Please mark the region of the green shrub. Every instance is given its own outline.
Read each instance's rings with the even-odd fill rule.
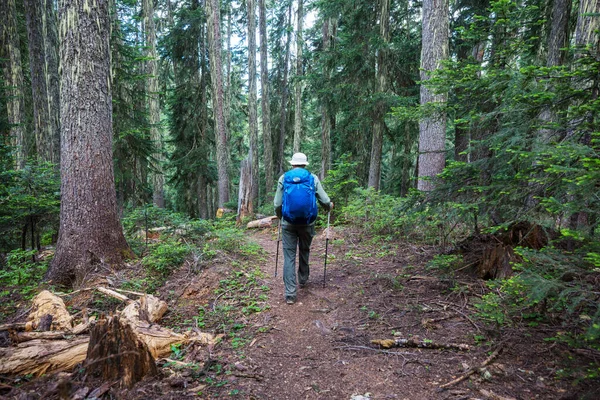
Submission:
[[[526,322],[530,325],[536,325],[541,319],[553,319],[568,323],[575,328],[570,330],[569,334],[562,335],[561,340],[567,340],[572,344],[578,346],[588,346],[600,350],[600,298],[594,280],[600,278],[600,271],[590,262],[581,262],[583,254],[590,251],[586,246],[576,252],[567,253],[550,246],[540,250],[517,248],[516,252],[523,261],[512,265],[517,274],[509,278],[490,283],[494,291],[484,296],[477,306],[480,316],[500,324],[510,322]]]
[[[180,266],[185,261],[186,257],[190,254],[192,249],[188,246],[173,239],[169,239],[157,244],[153,244],[150,248],[149,254],[142,260],[142,264],[150,271],[164,277]]]
[[[0,271],[0,284],[5,287],[16,287],[23,295],[28,296],[36,289],[47,269],[47,262],[39,262],[32,260],[37,251],[33,250],[26,251],[20,250],[14,250],[8,253],[6,267]]]

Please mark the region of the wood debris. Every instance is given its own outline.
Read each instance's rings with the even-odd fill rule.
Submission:
[[[26,324],[19,323],[2,325],[0,330],[8,331],[13,346],[0,348],[0,374],[15,375],[32,374],[38,376],[50,372],[67,371],[85,360],[91,337],[84,334],[96,324],[95,318],[85,318],[78,324],[73,327],[73,317],[68,312],[62,299],[48,291],[44,291],[34,298],[32,309]],[[157,323],[167,310],[167,303],[151,295],[144,295],[135,301],[121,294],[107,288],[93,288],[105,294],[128,304],[123,310],[114,314],[119,317],[120,322],[130,328],[136,340],[144,344],[154,359],[171,354],[171,345],[195,342],[213,347],[220,337],[201,332],[178,333],[162,327]],[[39,326],[42,319],[51,320],[49,332],[32,331]]]
[[[418,348],[439,349],[456,350],[467,351],[471,349],[471,346],[467,344],[444,344],[425,339],[422,340],[415,336],[411,338],[399,338],[391,339],[371,340],[371,344],[374,344],[386,349],[396,347]]]

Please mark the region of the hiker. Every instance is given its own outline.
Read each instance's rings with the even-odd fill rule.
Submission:
[[[333,204],[324,190],[317,176],[304,169],[308,165],[307,156],[303,153],[295,153],[289,163],[294,167],[279,178],[274,202],[276,213],[281,221],[281,227],[284,257],[283,278],[285,289],[285,300],[287,304],[295,303],[297,295],[295,262],[296,258],[296,250],[299,246],[298,281],[301,287],[305,286],[309,278],[309,262],[310,246],[315,233],[314,223],[317,216],[317,200],[327,212],[333,208]]]

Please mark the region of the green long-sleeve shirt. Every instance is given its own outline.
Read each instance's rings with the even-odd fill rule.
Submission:
[[[315,190],[316,198],[323,208],[328,212],[331,208],[331,201],[329,197],[323,188],[320,181],[316,175],[311,173],[315,182]],[[282,209],[283,191],[283,187],[284,175],[281,175],[278,181],[277,189],[275,194],[274,203],[276,214],[281,220],[282,217]],[[289,224],[288,222],[282,219],[282,224]]]

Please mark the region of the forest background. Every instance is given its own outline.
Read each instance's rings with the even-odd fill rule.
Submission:
[[[239,223],[259,214],[271,215],[275,183],[293,152],[304,151],[336,205],[338,222],[359,224],[373,235],[439,243],[442,253],[465,238],[508,238],[493,267],[479,272],[493,287],[482,306],[482,316],[501,324],[515,317],[557,316],[572,329],[553,339],[600,351],[600,248],[597,230],[600,209],[599,52],[600,2],[587,0],[415,1],[394,0],[254,1],[97,0],[89,5],[70,0],[9,0],[1,2],[0,149],[0,246],[3,283],[21,285],[34,275],[72,286],[83,280],[82,265],[132,255],[121,234],[96,235],[123,229],[117,219],[131,229],[149,217],[153,224],[172,211],[181,223],[198,224],[234,209]],[[443,254],[436,261],[438,268],[459,269],[470,264],[459,256]],[[32,255],[53,244],[57,250],[49,270]],[[587,378],[598,378],[598,364],[587,371]],[[87,58],[85,48],[101,50]],[[95,32],[83,22],[97,21]],[[80,120],[82,108],[90,119]]]

